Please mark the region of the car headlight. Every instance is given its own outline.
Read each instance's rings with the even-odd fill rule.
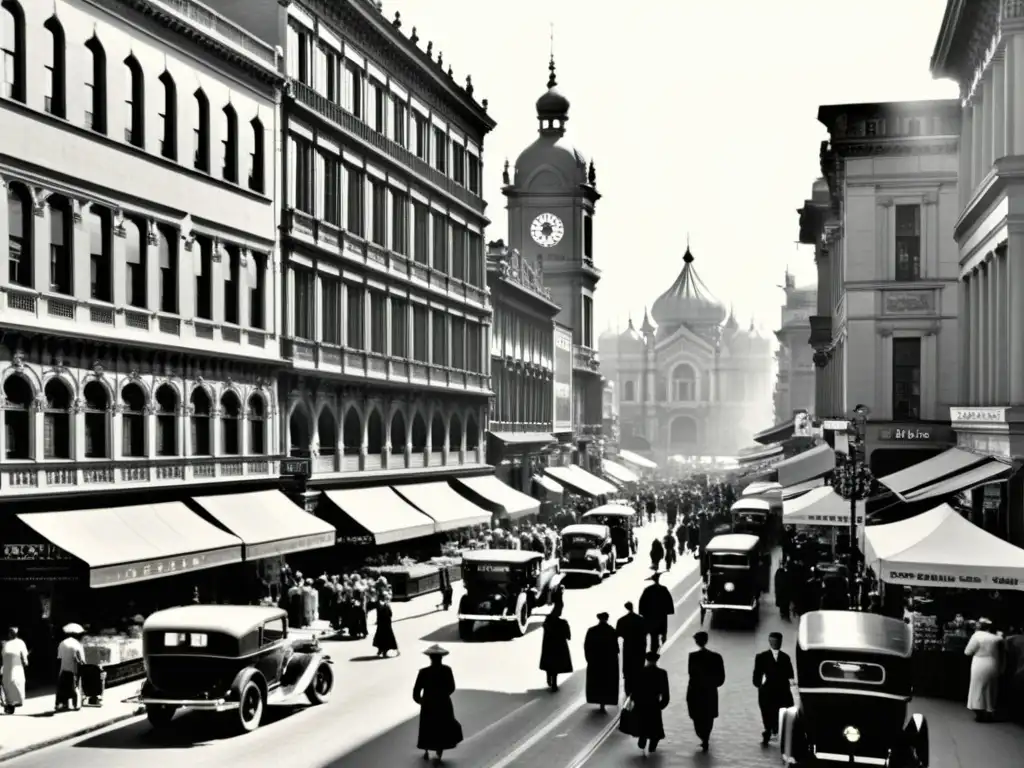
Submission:
[[[728,582],[724,584],[724,591],[730,593],[734,591],[735,587],[733,583],[732,582]]]
[[[847,726],[843,732],[845,739],[850,743],[856,743],[860,740],[861,736],[859,729],[853,726]]]

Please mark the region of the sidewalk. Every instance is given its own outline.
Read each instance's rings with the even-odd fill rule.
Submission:
[[[106,688],[102,707],[83,706],[79,711],[53,713],[54,695],[53,690],[44,690],[28,696],[24,705],[12,716],[0,715],[0,763],[11,760],[24,754],[91,733],[111,725],[143,714],[145,710],[137,701],[143,680],[135,681]],[[297,636],[325,636],[330,631],[325,622],[318,622],[316,627],[290,630],[291,634]]]

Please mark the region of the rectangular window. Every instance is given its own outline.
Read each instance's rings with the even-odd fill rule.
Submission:
[[[362,119],[363,115],[363,74],[355,65],[350,62],[346,62],[346,68],[347,86],[350,99],[349,105],[351,113],[356,117]]]
[[[483,271],[484,255],[482,247],[482,236],[473,232],[468,232],[466,239],[466,247],[467,279],[470,284],[479,287],[483,287],[484,283]]]
[[[474,194],[479,195],[481,187],[480,174],[480,161],[478,157],[472,153],[468,153],[468,166],[467,171],[469,191]]]
[[[177,314],[178,310],[178,255],[179,237],[177,231],[159,227],[157,232],[158,240],[158,251],[160,278],[160,311],[168,313]]]
[[[370,351],[379,354],[386,354],[386,314],[387,300],[384,294],[376,292],[370,292]]]
[[[582,313],[582,322],[581,326],[582,330],[581,344],[588,348],[593,348],[593,302],[592,298],[588,296],[584,296],[581,303]]]
[[[326,97],[333,103],[338,103],[339,99],[338,74],[338,58],[333,52],[323,48],[323,65],[324,71],[322,72],[323,84],[322,89]]]
[[[336,226],[341,226],[341,164],[335,156],[324,155],[323,202],[323,221]]]
[[[428,312],[426,305],[414,304],[412,314],[412,330],[413,342],[412,357],[415,361],[424,363],[429,362],[429,354],[428,337],[430,332]]]
[[[447,173],[448,147],[448,140],[446,132],[435,126],[433,129],[434,142],[434,165],[435,169],[442,173]]]
[[[294,34],[289,36],[295,45],[295,58],[290,63],[294,68],[292,74],[301,84],[312,85],[312,47],[310,34],[306,30],[293,26]]]
[[[466,187],[466,152],[463,146],[453,143],[452,146],[452,178],[458,184]]]
[[[371,90],[373,101],[373,127],[376,132],[383,134],[386,132],[387,102],[387,93],[383,86],[375,82],[371,83]]]
[[[445,215],[436,212],[432,212],[433,240],[433,269],[446,273],[448,270],[448,244],[449,240],[448,225],[447,219]]]
[[[900,281],[913,281],[921,278],[921,255],[920,250],[921,242],[920,219],[921,206],[917,205],[896,205],[895,210],[895,245],[896,259],[895,280]]]
[[[294,208],[302,212],[312,215],[314,211],[314,153],[312,145],[304,139],[294,138],[295,157],[293,165],[295,177],[295,198],[293,202]]]
[[[415,147],[414,149],[416,157],[425,162],[429,162],[429,124],[427,118],[414,111],[413,114],[413,124],[415,132]]]
[[[347,185],[347,200],[346,227],[347,231],[360,237],[365,236],[365,174],[361,171],[346,165]]]
[[[90,251],[91,259],[90,266],[91,298],[101,301],[112,302],[112,228],[111,215],[108,210],[101,209],[92,211],[90,221]]]
[[[585,216],[583,221],[584,227],[583,237],[584,259],[587,261],[593,261],[593,219],[589,216]]]
[[[70,295],[72,291],[72,268],[70,246],[71,239],[68,224],[68,219],[62,207],[50,205],[50,290],[55,293]],[[141,249],[140,242],[144,244],[137,227],[133,226],[128,228],[131,242],[126,242],[126,260],[128,264],[128,271],[131,276],[128,280],[129,287],[137,285],[137,273],[140,272]]]
[[[451,322],[451,366],[456,369],[463,371],[466,367],[465,331],[466,325],[464,318],[452,317]]]
[[[392,235],[391,250],[402,255],[408,255],[408,217],[409,197],[403,193],[392,190]]]
[[[196,267],[195,284],[195,317],[212,321],[212,267],[213,243],[209,238],[201,237],[196,239],[193,248],[193,256],[198,255],[198,263]]]
[[[482,326],[475,323],[469,323],[467,326],[467,348],[466,352],[467,362],[467,369],[473,372],[482,372]]]
[[[260,253],[253,253],[249,255],[253,262],[254,277],[250,286],[249,323],[251,328],[260,329],[265,329],[264,318],[266,291],[267,269],[267,255]]]
[[[230,324],[239,324],[240,264],[240,252],[237,246],[229,245],[224,247],[227,262],[224,277],[224,322]]]
[[[445,313],[440,311],[432,311],[431,327],[432,325],[432,363],[436,365],[447,366],[447,317]]]
[[[365,292],[362,287],[349,284],[346,288],[347,313],[346,324],[346,346],[353,349],[362,350],[366,348],[365,341],[365,309],[364,300]]]
[[[313,320],[315,308],[315,276],[312,271],[293,267],[292,273],[295,286],[293,311],[294,323],[293,336],[300,339],[313,340]]]
[[[466,229],[458,225],[452,225],[452,259],[451,276],[456,279],[461,280],[466,280]]]
[[[920,418],[921,352],[921,338],[892,338],[893,420],[914,420]]]
[[[408,114],[406,105],[399,101],[397,97],[392,96],[393,140],[402,147],[407,147],[407,124]]]
[[[405,299],[391,297],[391,356],[405,358],[409,357],[408,342],[408,306]]]
[[[387,189],[384,182],[373,179],[371,183],[371,201],[372,205],[371,214],[371,241],[378,245],[386,247],[387,227]]]
[[[341,281],[335,278],[322,274],[320,276],[322,291],[322,315],[321,342],[328,344],[341,345],[341,323],[342,291],[344,287]]]
[[[413,257],[416,262],[422,264],[427,264],[429,255],[429,212],[427,206],[418,202],[413,202],[413,226],[414,232]]]

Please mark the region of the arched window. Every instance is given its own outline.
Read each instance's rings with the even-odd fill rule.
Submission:
[[[463,438],[464,438],[461,421],[457,414],[451,414],[449,425],[449,448],[451,452],[457,452],[463,450]]]
[[[142,387],[135,383],[129,383],[121,390],[122,418],[121,436],[122,442],[122,453],[125,458],[142,458],[147,455],[146,436],[146,400]]]
[[[682,363],[673,370],[672,377],[672,383],[673,399],[677,401],[691,401],[696,400],[697,390],[697,376],[693,367],[686,363]]]
[[[379,410],[373,408],[370,413],[367,422],[367,455],[378,455],[382,453],[385,437],[383,421]]]
[[[697,443],[697,425],[693,418],[685,416],[681,416],[676,418],[671,422],[670,429],[670,443],[673,447],[684,446],[691,446]]]
[[[146,253],[148,248],[145,226],[141,226],[132,219],[125,217],[123,224],[125,232],[125,296],[127,305],[145,309],[147,304]]]
[[[220,403],[221,407],[222,454],[229,456],[236,456],[241,454],[242,431],[241,405],[238,397],[235,392],[228,390],[222,395]]]
[[[108,446],[109,400],[107,389],[97,381],[89,381],[83,389],[83,396],[85,408],[84,420],[85,426],[85,457],[90,458],[109,458]]]
[[[265,130],[259,118],[254,118],[250,123],[253,141],[252,150],[250,154],[250,167],[248,181],[248,185],[251,190],[262,193],[265,191],[264,175],[265,171]]]
[[[70,202],[62,196],[52,195],[47,201],[50,219],[50,244],[49,289],[52,292],[71,296],[73,283],[72,250],[71,246],[73,235],[71,208]]]
[[[359,455],[361,451],[363,437],[362,424],[358,413],[356,407],[350,407],[346,413],[343,422],[343,446],[345,455]]]
[[[93,204],[88,215],[88,224],[90,239],[90,277],[91,283],[90,292],[91,298],[106,302],[112,302],[112,241],[113,233],[111,211]]]
[[[249,453],[256,455],[264,455],[266,451],[266,409],[264,400],[260,395],[252,394],[248,400],[249,410],[248,414],[249,426]]]
[[[416,413],[412,425],[412,431],[411,440],[413,453],[423,453],[426,449],[428,436],[425,421],[421,413]]]
[[[237,115],[232,105],[228,104],[222,110],[223,115],[222,162],[222,176],[224,180],[235,183],[238,181],[238,122]]]
[[[193,142],[194,156],[193,160],[194,168],[206,173],[210,173],[210,105],[204,91],[200,88],[194,92],[195,110],[193,121]]]
[[[157,225],[157,238],[160,280],[159,311],[176,314],[178,310],[178,249],[179,241],[176,232],[168,229],[162,225]]]
[[[431,427],[431,452],[440,453],[443,449],[445,445],[447,433],[441,413],[437,412],[432,416]]]
[[[212,455],[212,427],[211,400],[205,389],[201,385],[194,388],[190,400],[190,404],[192,408],[191,421],[191,441],[192,455],[199,456],[207,456]]]
[[[72,440],[70,419],[71,401],[71,393],[66,383],[59,378],[55,377],[49,380],[44,389],[45,401],[44,410],[43,457],[47,459],[70,459],[72,455]]]
[[[134,146],[141,148],[145,148],[145,89],[143,69],[134,55],[129,55],[124,61],[126,78],[125,119],[125,141]]]
[[[27,188],[19,183],[9,183],[7,187],[7,198],[9,230],[8,261],[9,283],[31,289],[33,281],[33,229],[31,197]]]
[[[25,36],[25,17],[21,5],[15,0],[1,0],[0,5],[0,57],[2,57],[2,96],[25,103],[26,98],[26,80],[25,71],[26,59]]]
[[[56,117],[66,118],[66,40],[63,28],[56,16],[51,16],[44,24],[44,29],[49,32],[50,38],[45,60],[44,106],[45,110]]]
[[[4,399],[3,406],[6,437],[6,459],[31,459],[32,431],[30,413],[33,401],[33,390],[27,379],[18,374],[11,374],[6,380],[3,387]]]
[[[163,96],[161,108],[159,115],[161,121],[160,132],[160,154],[164,157],[171,160],[177,160],[177,96],[176,85],[170,73],[166,70],[160,75],[159,79],[163,87]]]
[[[396,411],[393,415],[390,430],[390,444],[392,453],[399,454],[404,453],[407,439],[406,423],[406,419],[401,411]]]
[[[311,436],[310,431],[310,423],[311,417],[304,405],[300,403],[292,412],[289,421],[289,456],[309,457]]]
[[[625,402],[635,402],[635,384],[633,380],[629,380],[624,383],[622,400]]]
[[[479,427],[476,418],[471,414],[467,417],[465,437],[465,446],[467,451],[475,451],[479,444]]]
[[[107,107],[106,103],[107,81],[107,67],[105,49],[94,34],[85,44],[88,54],[84,69],[86,97],[85,102],[85,127],[103,135],[107,134]]]
[[[179,456],[177,434],[177,412],[179,401],[176,391],[168,383],[160,386],[156,393],[155,399],[156,409],[156,452],[158,456]]]
[[[337,439],[337,427],[335,418],[333,413],[330,409],[325,407],[321,410],[318,420],[317,429],[320,455],[328,456],[332,456],[336,453]]]

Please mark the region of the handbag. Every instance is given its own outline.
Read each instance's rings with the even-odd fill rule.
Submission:
[[[630,736],[637,737],[639,733],[636,713],[632,699],[629,699],[622,708],[619,721],[619,731],[626,735]]]

